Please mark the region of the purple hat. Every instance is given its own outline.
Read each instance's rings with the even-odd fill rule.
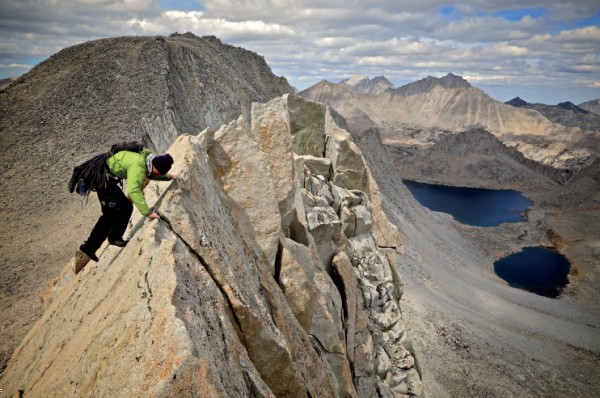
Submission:
[[[170,154],[165,154],[163,155],[155,156],[152,161],[153,166],[155,166],[158,172],[162,175],[166,174],[170,169],[174,161]]]

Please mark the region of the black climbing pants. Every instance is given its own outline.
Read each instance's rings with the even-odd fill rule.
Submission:
[[[108,237],[110,243],[121,238],[126,229],[133,210],[133,205],[127,198],[117,183],[117,180],[109,177],[106,187],[97,189],[97,194],[102,210],[102,214],[91,232],[89,237],[84,244],[94,254]]]

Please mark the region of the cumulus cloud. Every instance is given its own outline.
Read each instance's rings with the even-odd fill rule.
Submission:
[[[487,47],[481,48],[480,53],[500,59],[501,58],[516,58],[529,57],[532,55],[531,51],[526,48],[505,43],[497,43]]]
[[[447,38],[457,40],[464,42],[492,42],[505,40],[524,39],[529,37],[534,34],[543,32],[544,26],[541,18],[534,18],[526,16],[519,20],[513,22],[497,16],[487,16],[485,17],[469,17],[458,21],[454,21],[445,26],[441,27],[435,31],[435,36],[442,38]]]
[[[13,63],[8,65],[2,64],[0,64],[0,68],[29,68],[33,67],[33,65],[23,64],[19,64]]]
[[[291,36],[295,33],[291,28],[281,25],[272,23],[268,23],[258,20],[249,20],[234,22],[219,18],[206,18],[203,12],[196,12],[168,11],[153,18],[140,19],[134,18],[125,22],[134,31],[142,35],[159,34],[165,34],[165,31],[191,31],[201,35],[215,35],[223,39],[239,39],[243,38],[247,40],[258,37],[267,38],[274,37]]]

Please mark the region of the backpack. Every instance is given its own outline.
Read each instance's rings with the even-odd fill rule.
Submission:
[[[91,191],[96,191],[98,188],[105,187],[107,182],[106,161],[112,156],[118,152],[122,151],[139,152],[143,151],[143,145],[139,142],[123,142],[112,145],[109,151],[95,156],[83,163],[74,167],[71,177],[68,184],[68,189],[70,193],[75,191],[82,196],[88,196]]]

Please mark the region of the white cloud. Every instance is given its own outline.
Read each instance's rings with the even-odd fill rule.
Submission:
[[[357,41],[350,37],[323,37],[321,38],[317,38],[314,43],[316,47],[325,48],[344,48],[352,45]]]
[[[471,17],[450,23],[437,29],[435,33],[436,37],[458,40],[465,42],[492,42],[505,40],[522,39],[529,37],[533,34],[542,32],[543,24],[540,19],[536,19],[526,16],[518,21],[514,22],[509,21],[501,17],[491,17]]]
[[[506,43],[497,43],[490,46],[481,49],[481,54],[483,54],[497,58],[503,57],[504,58],[508,57],[515,58],[528,57],[532,55],[530,51],[526,48],[508,44]]]
[[[575,43],[582,43],[587,44],[596,45],[600,44],[600,28],[597,26],[588,26],[580,29],[563,31],[559,33],[557,37],[557,41]]]
[[[2,64],[0,64],[0,68],[32,68],[33,66],[34,65],[23,64],[19,64],[13,63],[8,65]]]
[[[290,36],[294,34],[292,29],[283,25],[268,23],[258,20],[249,20],[238,22],[233,22],[218,18],[206,18],[203,12],[196,12],[168,11],[155,18],[139,19],[132,19],[127,22],[135,32],[143,35],[154,34],[167,34],[174,31],[184,32],[185,31],[191,31],[201,35],[215,35],[223,39],[239,38],[242,37],[248,39],[255,37]]]

